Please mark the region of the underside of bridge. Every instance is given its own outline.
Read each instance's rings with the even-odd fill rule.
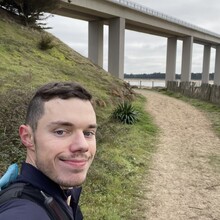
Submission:
[[[117,4],[113,1],[105,0],[77,0],[65,1],[63,0],[60,8],[53,13],[55,13],[60,15],[88,21],[89,31],[88,29],[89,39],[88,45],[89,51],[89,58],[96,64],[103,67],[103,30],[104,24],[109,26],[108,63],[108,71],[115,76],[124,79],[124,58],[125,36],[125,30],[127,29],[144,33],[167,37],[166,73],[166,81],[174,81],[176,72],[177,40],[182,40],[183,44],[182,53],[181,81],[191,81],[192,52],[193,48],[193,43],[198,43],[204,45],[203,63],[202,82],[204,83],[208,83],[210,63],[210,55],[211,47],[216,48],[215,75],[214,83],[220,86],[220,36],[202,29],[196,28],[187,24],[173,20],[164,16],[152,15],[121,4]]]

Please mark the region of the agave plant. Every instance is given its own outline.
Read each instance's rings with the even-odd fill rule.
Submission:
[[[138,111],[135,110],[131,103],[127,102],[123,102],[118,105],[112,113],[112,118],[117,120],[125,124],[134,124],[138,119]]]

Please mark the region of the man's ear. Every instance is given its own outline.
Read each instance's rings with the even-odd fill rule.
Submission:
[[[25,146],[30,149],[34,150],[34,137],[33,132],[30,126],[26,125],[21,125],[19,128],[19,134],[22,142],[24,146]]]

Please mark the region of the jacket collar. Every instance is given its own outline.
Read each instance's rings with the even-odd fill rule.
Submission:
[[[22,165],[20,174],[17,179],[16,182],[26,182],[31,184],[35,187],[47,193],[58,200],[62,202],[62,203],[67,200],[67,196],[71,195],[75,202],[71,204],[71,206],[73,210],[74,213],[76,211],[75,210],[78,205],[82,187],[74,188],[70,190],[66,191],[62,190],[58,184],[54,182],[35,167],[30,164],[26,163],[23,163]],[[67,206],[66,202],[65,203]]]

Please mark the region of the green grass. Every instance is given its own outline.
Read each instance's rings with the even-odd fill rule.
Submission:
[[[82,209],[86,219],[92,220],[107,219],[105,220],[130,219],[138,219],[143,213],[131,211],[138,210],[141,203],[138,202],[140,198],[142,178],[146,175],[152,154],[155,149],[155,145],[157,129],[153,123],[149,115],[144,111],[145,99],[135,93],[121,80],[117,79],[76,52],[68,47],[57,39],[53,37],[53,42],[55,46],[51,49],[44,51],[40,50],[38,46],[42,33],[38,31],[21,26],[12,20],[0,17],[0,107],[0,142],[1,146],[0,151],[0,173],[3,173],[7,166],[13,162],[21,163],[25,157],[25,149],[21,144],[18,135],[18,128],[21,123],[24,123],[24,116],[28,101],[33,91],[39,86],[45,83],[53,81],[75,81],[81,84],[91,92],[94,98],[94,106],[97,114],[97,118],[99,126],[97,134],[97,155],[89,173],[88,178],[85,184],[81,201]],[[126,125],[119,123],[113,122],[110,117],[115,106],[119,103],[127,100],[133,100],[132,103],[140,113],[138,122],[133,125]]]
[[[220,173],[220,155],[210,155],[209,159],[209,163],[211,164],[215,171],[215,172]]]

